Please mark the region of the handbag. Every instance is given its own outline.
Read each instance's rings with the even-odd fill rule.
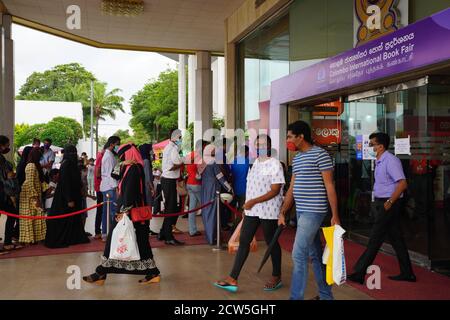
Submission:
[[[133,222],[142,222],[153,219],[152,218],[152,208],[149,206],[144,206],[140,207],[136,207],[131,209],[131,218]]]

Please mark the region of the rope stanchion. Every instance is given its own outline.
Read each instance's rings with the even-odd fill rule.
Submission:
[[[81,214],[85,212],[87,212],[98,207],[102,206],[104,204],[103,202],[101,203],[85,209],[70,213],[66,214],[51,216],[29,216],[19,215],[2,211],[0,209],[0,214],[5,214],[3,215],[9,216],[20,219],[39,220],[47,220],[60,219],[69,217]]]

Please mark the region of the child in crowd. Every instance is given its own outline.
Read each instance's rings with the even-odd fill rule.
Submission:
[[[95,163],[94,165],[95,160],[92,158],[90,158],[88,164],[87,169],[87,173],[88,191],[88,195],[94,197],[96,194],[94,187],[94,177]]]
[[[45,193],[45,211],[48,213],[51,208],[52,205],[55,192],[59,179],[59,170],[57,169],[51,169],[49,175],[49,183],[48,188]]]

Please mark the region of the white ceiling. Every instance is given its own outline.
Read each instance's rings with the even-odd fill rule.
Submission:
[[[101,12],[101,0],[2,0],[11,15],[35,22],[102,43],[117,45],[131,45],[160,48],[169,48],[187,50],[204,50],[223,53],[225,40],[225,32],[224,19],[230,16],[245,0],[144,0],[144,12],[136,17],[118,17],[106,15]],[[66,10],[69,5],[78,5],[81,10],[81,30],[69,30],[66,26],[67,17]]]

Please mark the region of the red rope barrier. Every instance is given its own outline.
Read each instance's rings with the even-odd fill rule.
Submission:
[[[184,211],[177,213],[163,214],[153,215],[153,217],[170,217],[179,216],[195,212],[211,205],[214,201],[214,200],[211,201],[199,207],[188,211]]]
[[[10,216],[16,218],[22,219],[37,220],[41,220],[39,219],[45,220],[60,219],[77,215],[91,210],[101,206],[105,203],[103,202],[101,203],[96,205],[89,208],[70,213],[66,214],[59,215],[53,216],[27,216],[14,214],[3,211],[0,210],[0,214],[5,214],[6,216]]]
[[[223,202],[226,207],[227,207],[236,215],[242,216],[242,213],[235,208],[230,205],[229,205],[227,201],[225,201]]]

